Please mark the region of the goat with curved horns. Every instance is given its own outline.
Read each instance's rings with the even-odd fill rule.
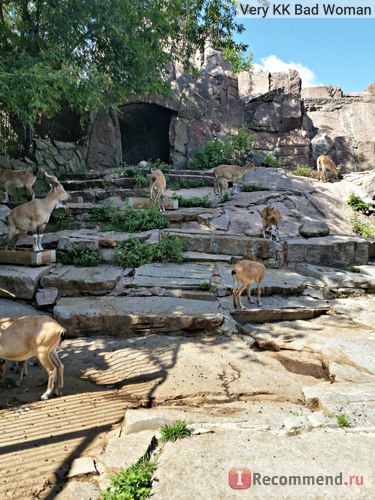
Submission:
[[[58,182],[56,176],[49,176],[53,183],[51,189],[48,193],[45,198],[39,199],[34,199],[15,208],[8,213],[8,231],[7,236],[6,249],[10,246],[15,250],[18,239],[29,232],[33,234],[34,241],[33,248],[34,251],[44,251],[41,242],[45,227],[49,220],[52,212],[57,207],[62,205],[62,202],[68,199],[69,197],[62,185]]]

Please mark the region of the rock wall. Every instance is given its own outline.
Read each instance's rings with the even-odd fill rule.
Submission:
[[[326,86],[301,89],[301,80],[296,70],[290,70],[286,73],[273,73],[263,72],[253,75],[246,72],[240,73],[238,77],[240,98],[244,104],[245,112],[245,120],[251,130],[257,137],[256,151],[261,158],[267,155],[275,156],[281,165],[286,167],[301,164],[315,166],[316,158],[322,154],[329,154],[341,168],[342,173],[370,170],[375,168],[375,97],[371,92],[371,85],[368,91],[358,94],[343,95],[340,87]]]

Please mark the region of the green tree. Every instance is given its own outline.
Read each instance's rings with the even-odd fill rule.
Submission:
[[[253,53],[250,51],[246,52],[245,50],[239,50],[233,47],[228,47],[223,49],[223,55],[224,59],[231,63],[233,71],[236,73],[243,71],[250,71],[252,68]]]
[[[0,0],[0,102],[3,110],[15,116],[32,127],[43,116],[50,118],[58,114],[64,102],[83,117],[91,110],[108,109],[132,96],[168,92],[167,77],[171,61],[177,59],[184,61],[186,67],[197,49],[203,49],[207,36],[217,49],[230,48],[243,51],[244,45],[233,42],[233,35],[242,31],[243,27],[237,24],[235,18],[235,2],[231,0],[22,0],[16,1]]]

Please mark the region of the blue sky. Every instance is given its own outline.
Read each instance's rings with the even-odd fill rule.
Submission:
[[[237,19],[247,30],[237,38],[242,42],[247,44],[254,55],[253,62],[262,66],[271,71],[280,71],[288,68],[283,63],[298,70],[302,78],[304,87],[319,85],[340,85],[344,93],[357,92],[363,91],[370,83],[375,82],[375,19]]]

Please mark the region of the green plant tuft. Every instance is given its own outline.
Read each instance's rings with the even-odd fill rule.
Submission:
[[[102,230],[107,231],[130,232],[138,232],[155,229],[163,229],[169,227],[169,222],[156,206],[151,206],[143,208],[138,208],[126,207],[121,210],[110,204],[106,204],[94,211],[91,217],[91,220],[103,223]]]
[[[231,199],[231,197],[229,193],[227,192],[225,192],[222,196],[220,200],[220,203],[224,203],[230,201]]]
[[[175,193],[173,195],[173,199],[177,199],[179,204],[179,207],[198,207],[211,208],[212,204],[210,199],[209,199],[208,195],[201,197],[195,197],[187,198],[182,196]]]
[[[366,238],[369,238],[374,239],[375,237],[375,225],[368,222],[362,221],[359,218],[357,214],[351,219],[352,228],[354,233]]]
[[[160,441],[164,442],[169,441],[175,441],[179,439],[191,436],[192,431],[187,427],[186,421],[178,421],[171,425],[165,425],[161,427],[160,432],[161,434]]]
[[[309,177],[312,171],[312,169],[311,167],[300,164],[296,166],[295,175],[305,177]]]
[[[172,166],[160,160],[152,161],[154,160],[148,160],[147,165],[151,170],[160,170],[165,174],[169,174]]]
[[[58,231],[66,229],[73,229],[75,224],[75,219],[73,215],[69,213],[59,212],[52,214],[52,217],[56,224],[56,227]]]
[[[187,189],[203,187],[204,185],[203,179],[194,179],[190,180],[180,179],[178,181],[172,182],[168,182],[168,177],[167,179],[167,184],[169,189],[175,191],[181,189]]]
[[[271,155],[266,155],[261,162],[263,166],[269,167],[273,167],[275,168],[279,167],[279,160]]]
[[[91,267],[95,266],[99,264],[101,260],[101,254],[99,250],[93,250],[88,248],[82,244],[78,244],[73,246],[73,248],[69,250],[57,250],[57,262],[68,265],[73,265]]]
[[[213,291],[215,288],[213,284],[209,282],[204,281],[199,283],[199,289],[203,291]]]
[[[365,213],[365,214],[372,208],[370,203],[365,202],[359,197],[361,196],[357,196],[352,193],[351,193],[349,197],[348,202],[349,206],[355,211],[359,211]]]
[[[328,412],[328,417],[332,418],[336,418],[341,428],[342,427],[348,427],[350,426],[349,422],[347,418],[344,414],[338,414],[331,412],[329,414]]]
[[[267,188],[266,188],[259,184],[253,183],[246,183],[248,184],[245,184],[241,187],[241,191],[246,192],[267,191],[269,189]]]
[[[183,240],[173,235],[167,234],[161,238],[157,244],[152,245],[147,243],[143,243],[134,237],[130,237],[126,242],[115,247],[115,258],[117,263],[124,268],[127,267],[135,268],[152,262],[184,262],[183,251]]]
[[[359,273],[361,272],[359,268],[355,266],[351,266],[349,269],[349,271],[355,273]]]
[[[110,479],[110,485],[99,493],[102,500],[140,500],[148,498],[150,494],[152,485],[152,476],[157,467],[155,461],[151,461],[143,458],[135,464],[126,469],[121,471]]]

